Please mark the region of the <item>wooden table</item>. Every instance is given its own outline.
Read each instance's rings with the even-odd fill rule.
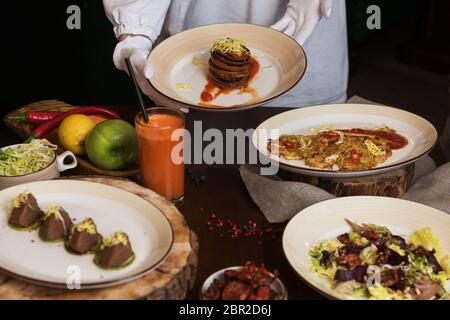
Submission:
[[[212,273],[225,267],[244,264],[248,260],[252,260],[258,263],[264,262],[271,270],[276,269],[280,271],[280,277],[287,286],[289,299],[321,299],[322,297],[299,279],[288,263],[282,249],[281,234],[285,225],[272,225],[273,231],[264,235],[260,244],[256,237],[231,239],[226,233],[222,239],[217,232],[209,232],[207,223],[212,212],[216,213],[218,217],[225,221],[231,218],[234,222],[245,224],[250,218],[260,227],[268,223],[251,199],[240,177],[237,165],[187,165],[190,174],[186,173],[185,200],[180,210],[185,216],[191,229],[198,235],[200,244],[198,269],[196,285],[188,296],[192,299],[198,299],[201,283]],[[191,111],[186,118],[186,127],[192,131],[194,120],[202,121],[203,131],[209,128],[217,128],[221,130],[237,128],[247,129],[256,127],[259,123],[273,115],[285,111],[287,108],[271,108],[263,107],[246,111],[224,113],[201,111]],[[0,132],[0,147],[21,142],[13,132],[2,125]],[[123,118],[132,122],[136,111],[136,107],[124,107],[116,108]],[[206,181],[197,184],[192,177],[206,176]],[[272,239],[273,234],[278,234],[277,239]],[[202,207],[203,213],[199,212]]]
[[[200,246],[197,281],[190,295],[193,299],[197,298],[202,283],[209,275],[215,271],[228,266],[241,265],[248,260],[252,260],[258,263],[264,262],[271,270],[275,269],[279,270],[281,279],[287,286],[289,299],[322,299],[322,297],[303,282],[299,278],[290,266],[283,254],[281,236],[285,225],[272,225],[273,231],[264,235],[260,244],[256,238],[243,238],[231,239],[226,233],[222,239],[216,230],[210,232],[206,221],[211,220],[210,216],[213,211],[223,220],[231,219],[237,223],[245,224],[250,218],[260,226],[266,225],[267,221],[250,197],[240,177],[237,165],[187,165],[190,174],[186,174],[185,199],[184,203],[180,208],[181,212],[185,215],[190,227],[199,237]],[[264,120],[276,114],[288,110],[284,108],[273,108],[264,107],[251,110],[226,113],[191,111],[186,118],[186,126],[192,134],[194,121],[202,121],[203,131],[209,128],[217,128],[223,131],[228,128],[241,128],[245,130],[249,128],[254,128]],[[200,183],[196,183],[195,178],[204,175],[207,181]],[[127,109],[131,116],[135,113]],[[271,238],[278,233],[276,240]],[[199,209],[203,208],[203,214]]]

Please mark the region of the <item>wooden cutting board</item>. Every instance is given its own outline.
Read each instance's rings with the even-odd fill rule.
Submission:
[[[175,206],[151,190],[144,188],[127,179],[94,176],[86,177],[75,176],[65,178],[107,184],[131,192],[151,203],[163,212],[171,223],[174,233],[174,243],[169,253],[163,262],[154,270],[140,278],[127,283],[107,288],[87,290],[68,290],[43,287],[18,280],[0,273],[0,300],[11,299],[80,299],[84,300],[101,299],[184,299],[189,291],[194,286],[197,270],[199,242],[196,234],[190,230],[183,216]]]
[[[3,120],[5,124],[25,140],[29,137],[34,126],[17,120],[9,120],[7,116],[24,114],[30,111],[67,111],[77,107],[59,100],[43,100],[45,101],[40,101],[21,107],[7,114]],[[77,156],[78,166],[73,171],[74,173],[82,175],[101,175],[117,177],[130,177],[139,174],[139,167],[137,164],[130,168],[123,170],[108,170],[102,169],[89,162],[86,156]],[[58,145],[57,153],[61,153],[65,151],[61,146],[58,139],[57,130],[55,128],[46,138],[50,141]]]

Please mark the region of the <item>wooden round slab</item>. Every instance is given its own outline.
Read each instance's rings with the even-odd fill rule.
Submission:
[[[164,261],[154,270],[143,277],[128,283],[108,288],[87,290],[64,290],[44,287],[35,285],[0,274],[0,299],[131,299],[184,299],[187,293],[193,286],[195,280],[197,268],[199,243],[196,234],[190,230],[182,214],[169,202],[154,192],[126,179],[92,176],[76,176],[66,178],[100,183],[117,187],[135,194],[150,202],[162,211],[170,221],[174,231],[174,241],[172,249]]]
[[[410,187],[414,173],[414,164],[411,164],[406,167],[375,175],[353,178],[322,178],[302,175],[280,170],[278,175],[284,180],[291,181],[298,181],[310,184],[321,188],[339,197],[344,196],[369,195],[375,196],[400,197],[404,195]]]

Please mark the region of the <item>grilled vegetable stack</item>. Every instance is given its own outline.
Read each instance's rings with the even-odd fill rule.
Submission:
[[[211,57],[209,61],[209,69],[208,80],[213,84],[222,89],[235,89],[247,87],[248,80],[253,59],[250,54],[250,50],[245,46],[241,40],[230,38],[228,37],[224,39],[220,39],[215,42],[210,50],[211,52]]]

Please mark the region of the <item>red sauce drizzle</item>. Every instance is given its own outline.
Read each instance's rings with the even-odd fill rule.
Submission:
[[[251,68],[250,66],[248,81],[247,86],[250,81],[253,80],[257,73],[259,72],[260,68],[260,64],[256,59],[252,57],[251,60]]]
[[[402,148],[408,145],[408,140],[403,136],[392,130],[393,131],[374,130],[354,128],[355,129],[348,129],[338,130],[347,133],[356,135],[360,134],[361,136],[365,135],[366,136],[378,137],[387,140],[392,150],[397,150]]]
[[[251,57],[251,66],[249,72],[249,76],[247,82],[246,87],[241,89],[221,89],[208,81],[203,90],[200,96],[201,101],[200,104],[202,105],[211,106],[213,105],[208,104],[222,94],[228,94],[235,90],[239,90],[239,94],[247,93],[251,94],[253,99],[257,99],[257,93],[255,89],[248,87],[250,82],[252,81],[260,69],[260,64],[255,58]]]
[[[201,100],[205,102],[209,102],[213,100],[215,98],[211,95],[212,94],[205,90],[201,93]]]

